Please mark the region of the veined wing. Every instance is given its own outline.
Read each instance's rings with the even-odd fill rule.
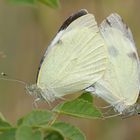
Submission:
[[[135,103],[138,97],[139,91],[139,70],[138,57],[136,49],[130,29],[123,23],[120,16],[116,14],[112,14],[104,21],[103,21],[101,25],[100,30],[104,39],[105,39],[107,45],[109,56],[109,64],[106,72],[103,78],[98,81],[95,85],[96,94],[97,94],[112,105],[118,102],[122,102],[126,105],[131,105]]]
[[[107,52],[106,47],[104,41],[101,36],[98,29],[97,24],[92,14],[86,14],[73,21],[65,30],[65,32],[59,39],[56,43],[53,43],[54,46],[52,46],[47,54],[44,59],[42,63],[37,82],[37,84],[40,88],[43,84],[47,89],[47,86],[52,88],[59,94],[55,96],[60,96],[64,95],[68,93],[76,92],[80,90],[82,90],[89,86],[98,80],[102,77],[106,68],[107,56]]]

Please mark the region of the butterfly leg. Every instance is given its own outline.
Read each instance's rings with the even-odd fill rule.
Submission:
[[[112,107],[112,105],[108,105],[106,106],[98,106],[98,108],[103,109],[113,108]]]
[[[115,114],[107,116],[103,116],[103,119],[113,118],[121,115],[122,114],[119,113]]]
[[[38,103],[40,100],[40,98],[36,98],[33,103],[33,107],[36,108],[38,108]]]

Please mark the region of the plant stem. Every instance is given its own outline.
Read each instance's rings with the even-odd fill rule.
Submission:
[[[55,113],[54,118],[53,120],[48,123],[48,127],[49,126],[53,125],[58,118],[59,117],[59,113]]]

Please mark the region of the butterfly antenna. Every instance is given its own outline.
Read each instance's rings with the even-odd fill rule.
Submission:
[[[112,108],[112,105],[108,105],[106,106],[97,106],[97,108],[101,109],[105,109]]]
[[[23,85],[27,85],[26,82],[16,79],[10,78],[9,77],[6,73],[2,72],[1,71],[1,75],[0,80],[11,81],[11,82],[15,82],[19,83]]]
[[[103,119],[107,119],[112,118],[119,116],[121,116],[121,114],[119,113],[117,114],[116,114],[108,116],[103,116]]]

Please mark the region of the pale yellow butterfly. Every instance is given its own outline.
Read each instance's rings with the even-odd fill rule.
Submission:
[[[64,23],[59,30],[56,36],[51,43],[41,61],[40,66],[38,71],[37,82],[35,85],[30,85],[26,87],[30,94],[37,95],[39,99],[42,98],[48,101],[52,101],[65,95],[71,94],[80,91],[82,91],[90,86],[100,79],[103,75],[106,68],[107,62],[107,48],[105,45],[104,39],[102,38],[96,23],[95,19],[93,15],[87,12],[87,10],[81,10],[76,13],[70,16]]]
[[[119,114],[125,115],[129,115],[138,114],[138,109],[140,109],[140,105],[136,103],[139,95],[139,87],[140,83],[139,72],[139,60],[137,52],[131,31],[130,30],[127,26],[128,25],[124,24],[122,18],[117,14],[115,13],[110,15],[107,19],[102,22],[100,27],[100,31],[107,45],[109,59],[109,63],[108,64],[107,69],[103,77],[100,79],[91,87],[87,90],[90,91],[92,87],[94,89],[93,93],[97,95],[113,106],[114,106],[115,110],[119,112]]]

